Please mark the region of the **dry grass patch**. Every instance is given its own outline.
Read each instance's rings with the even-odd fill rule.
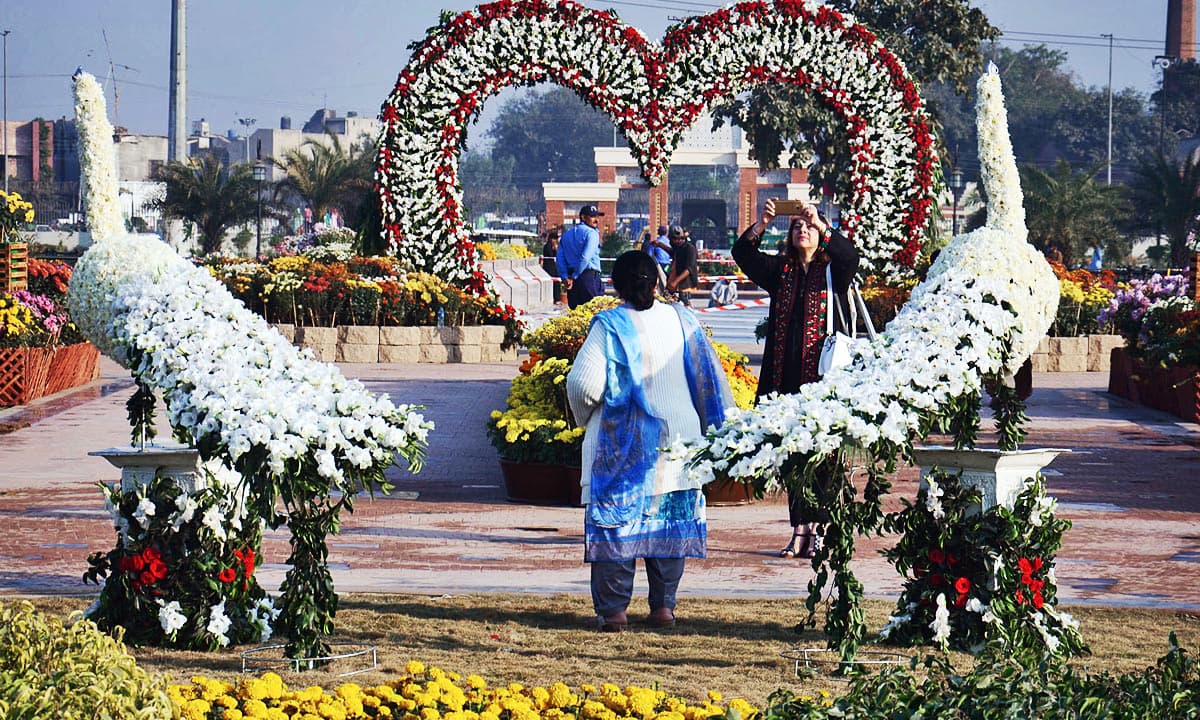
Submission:
[[[698,701],[711,689],[761,705],[773,690],[783,687],[808,694],[822,689],[839,694],[845,683],[822,673],[798,680],[792,662],[779,654],[793,647],[822,647],[821,635],[812,630],[797,634],[794,626],[804,613],[802,600],[681,598],[678,627],[655,630],[637,623],[638,601],[631,610],[631,629],[619,634],[605,634],[586,628],[592,614],[588,597],[560,595],[548,597],[510,594],[445,596],[343,595],[337,618],[337,641],[378,646],[380,669],[353,678],[362,685],[383,682],[402,674],[405,663],[412,658],[456,672],[480,674],[493,686],[515,682],[540,686],[559,680],[573,686],[607,681],[622,685],[658,686],[671,694]],[[1185,648],[1200,650],[1200,616],[1170,611],[1079,607],[1068,608],[1078,618],[1093,654],[1075,662],[1094,671],[1124,672],[1145,668],[1167,652],[1167,633],[1175,631]],[[135,648],[139,666],[185,681],[197,673],[235,681],[241,669],[241,648],[212,653]],[[38,598],[33,602],[46,612],[63,616],[87,606],[86,598]],[[320,671],[300,674],[280,672],[291,686],[335,685],[342,681],[332,672]],[[868,628],[881,628],[893,605],[879,600],[866,601]],[[969,668],[970,656],[954,654],[955,665]]]

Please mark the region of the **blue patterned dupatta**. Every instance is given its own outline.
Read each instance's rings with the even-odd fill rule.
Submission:
[[[706,556],[706,518],[703,494],[699,489],[655,489],[656,471],[660,458],[659,448],[668,444],[666,422],[650,412],[641,382],[643,357],[632,311],[623,306],[598,313],[592,321],[604,327],[608,362],[605,394],[600,413],[599,436],[591,474],[591,501],[585,513],[585,561],[625,561],[640,557],[673,558]],[[704,427],[721,422],[726,407],[732,407],[732,397],[718,359],[694,315],[676,305],[684,331],[684,361],[690,393]]]

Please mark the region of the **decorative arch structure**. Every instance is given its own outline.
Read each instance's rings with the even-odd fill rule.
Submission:
[[[918,90],[899,60],[866,28],[834,10],[798,0],[745,2],[673,25],[658,45],[611,13],[592,10],[569,1],[500,0],[450,18],[432,30],[401,73],[380,114],[384,125],[375,170],[385,239],[399,258],[451,280],[482,287],[483,280],[463,216],[458,165],[466,127],[488,97],[509,86],[550,82],[572,89],[588,104],[606,113],[624,134],[647,182],[657,186],[683,133],[703,111],[759,84],[785,83],[806,89],[842,120],[853,149],[852,196],[843,199],[843,230],[859,244],[870,270],[893,276],[906,274],[915,261],[934,207],[938,170],[930,124]]]

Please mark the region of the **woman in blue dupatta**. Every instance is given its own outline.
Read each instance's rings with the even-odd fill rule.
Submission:
[[[613,287],[625,304],[597,314],[567,379],[568,398],[577,423],[586,427],[581,478],[585,512],[585,562],[591,563],[591,591],[600,630],[622,630],[628,622],[626,611],[632,596],[636,558],[644,559],[649,587],[650,625],[658,627],[674,625],[675,594],[688,557],[706,557],[706,519],[704,499],[699,483],[688,478],[683,460],[673,460],[660,451],[678,438],[692,439],[722,421],[726,408],[734,407],[728,384],[712,346],[693,314],[682,306],[656,302],[654,294],[658,275],[653,259],[644,252],[630,251],[618,258],[612,272]]]

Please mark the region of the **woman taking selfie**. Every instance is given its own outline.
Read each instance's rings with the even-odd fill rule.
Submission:
[[[846,292],[858,268],[859,254],[854,245],[822,219],[813,205],[803,202],[791,219],[784,249],[779,255],[763,253],[759,248],[764,232],[776,216],[776,202],[772,199],[767,201],[761,217],[739,237],[732,249],[732,256],[747,277],[769,294],[770,301],[766,339],[757,396],[757,400],[773,392],[784,394],[797,392],[802,385],[819,379],[818,363],[826,328],[826,267],[830,268],[833,287],[844,312]],[[788,487],[789,518],[794,531],[786,547],[778,553],[780,557],[811,557],[821,543],[812,523],[803,516],[799,493]],[[818,479],[824,474],[818,469]]]

